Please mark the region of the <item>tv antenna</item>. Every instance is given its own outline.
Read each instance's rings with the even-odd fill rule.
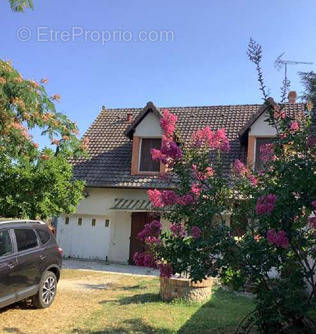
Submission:
[[[289,82],[287,76],[287,66],[290,65],[304,65],[302,64],[309,65],[313,65],[313,62],[308,62],[296,61],[286,60],[281,58],[284,56],[285,52],[284,52],[279,56],[278,56],[274,63],[275,68],[279,71],[284,65],[284,81],[285,83]]]

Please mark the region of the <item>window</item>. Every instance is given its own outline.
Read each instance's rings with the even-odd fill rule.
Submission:
[[[38,245],[37,238],[35,232],[31,229],[15,229],[14,231],[15,233],[18,251],[22,251],[37,247]]]
[[[82,224],[82,218],[78,218],[78,225],[81,226]]]
[[[257,171],[261,169],[262,169],[264,162],[263,156],[266,156],[267,154],[268,153],[263,153],[261,147],[266,145],[267,144],[272,144],[275,142],[275,138],[271,138],[271,137],[269,138],[256,138],[256,149],[255,164],[255,168]],[[266,151],[270,151],[268,150],[263,150]],[[273,155],[273,151],[272,149],[272,153]]]
[[[65,224],[68,225],[69,223],[69,217],[66,217],[65,220]]]
[[[110,221],[109,219],[105,219],[105,227],[109,227]]]
[[[161,139],[145,138],[144,137],[141,141],[140,158],[139,167],[139,171],[150,172],[159,172],[160,170],[160,162],[158,161],[154,161],[152,160],[151,151],[153,149],[160,149],[161,147]]]
[[[92,226],[95,226],[96,224],[96,219],[94,217],[92,220]]]
[[[8,230],[0,232],[0,257],[3,257],[12,253],[12,246],[10,237],[9,232],[10,231],[6,231]]]
[[[42,244],[44,244],[48,242],[50,238],[50,233],[47,231],[38,229],[36,230],[40,240]]]

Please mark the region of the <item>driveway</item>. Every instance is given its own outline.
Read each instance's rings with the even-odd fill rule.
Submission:
[[[159,276],[159,271],[155,269],[151,269],[149,268],[130,265],[116,264],[109,264],[103,261],[90,261],[86,260],[68,259],[63,259],[63,269],[77,269],[86,270],[99,271],[109,273],[117,273],[129,275],[146,276],[150,276],[155,277]]]
[[[78,262],[80,261],[65,261],[65,266],[71,266],[84,267],[85,270],[75,270],[63,269],[61,279],[58,285],[58,291],[54,302],[50,308],[42,310],[38,310],[27,304],[16,304],[0,310],[0,333],[31,334],[53,334],[76,333],[76,325],[83,319],[87,318],[101,307],[101,302],[105,299],[112,299],[121,290],[124,292],[125,287],[130,285],[135,286],[141,280],[147,278],[131,274],[135,268],[132,270],[120,266],[106,267],[115,270],[115,274],[104,272],[103,268],[101,264]],[[122,274],[117,273],[118,270],[126,271]],[[148,277],[147,279],[151,280],[154,278]],[[144,275],[148,276],[145,271]],[[142,273],[144,272],[135,270]]]

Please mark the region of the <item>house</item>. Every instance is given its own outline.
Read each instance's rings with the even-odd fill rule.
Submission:
[[[84,136],[90,139],[88,151],[89,157],[73,161],[75,178],[86,181],[85,198],[81,201],[74,214],[59,216],[57,226],[57,239],[66,257],[106,260],[119,263],[131,263],[135,251],[143,251],[143,244],[137,239],[137,235],[143,228],[145,223],[150,222],[154,217],[147,196],[147,190],[153,188],[170,188],[170,184],[159,175],[165,170],[162,164],[152,161],[150,152],[151,148],[159,148],[162,135],[159,122],[163,108],[157,108],[152,102],[148,102],[144,109],[137,108],[119,109],[107,109],[103,107],[97,118],[89,128]],[[178,116],[177,133],[183,143],[187,143],[192,132],[208,125],[214,130],[225,127],[232,148],[224,163],[225,172],[229,174],[234,159],[240,159],[252,166],[256,165],[259,144],[272,140],[276,135],[274,129],[265,122],[265,105],[225,105],[219,106],[185,107],[172,107],[167,109]],[[304,114],[305,105],[292,101],[286,104],[286,113],[294,117]]]

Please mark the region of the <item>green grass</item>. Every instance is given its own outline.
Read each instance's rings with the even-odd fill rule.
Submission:
[[[133,333],[156,333],[160,334],[181,333],[192,333],[196,334],[203,333],[233,333],[236,326],[243,317],[253,309],[254,305],[252,301],[245,297],[241,297],[224,291],[219,288],[215,288],[212,296],[209,301],[203,304],[193,303],[187,303],[183,301],[177,301],[169,303],[165,303],[160,300],[159,293],[159,280],[150,278],[126,278],[105,294],[106,298],[99,302],[100,307],[92,313],[89,312],[89,317],[80,321],[70,333],[87,334],[105,334],[112,333],[116,334]]]

